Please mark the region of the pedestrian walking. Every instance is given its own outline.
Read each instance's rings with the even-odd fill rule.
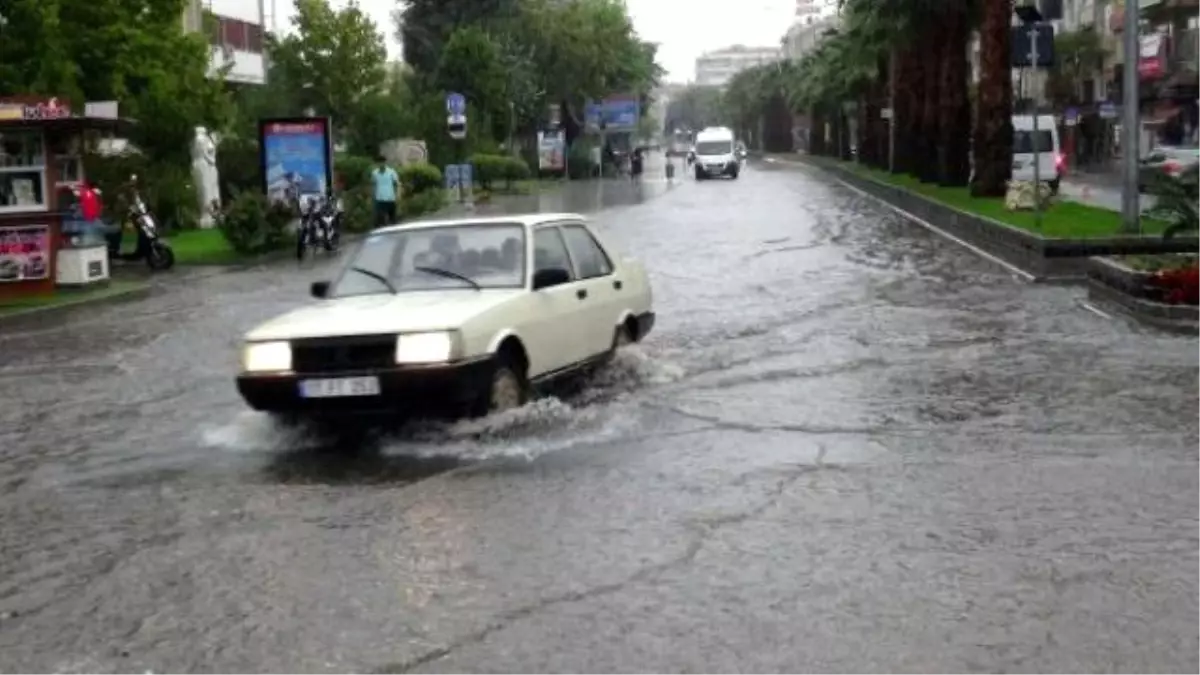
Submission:
[[[375,217],[377,226],[386,226],[396,222],[397,200],[400,188],[400,180],[394,169],[387,165],[385,157],[377,156],[378,167],[372,172],[372,179],[374,187],[374,205]]]

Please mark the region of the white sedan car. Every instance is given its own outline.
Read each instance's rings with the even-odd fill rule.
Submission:
[[[621,345],[644,338],[654,325],[651,291],[643,265],[605,248],[582,216],[570,214],[535,215],[422,222],[376,229],[365,240],[335,280],[312,283],[312,293],[320,301],[268,321],[246,334],[237,386],[244,400],[256,410],[302,416],[351,413],[404,413],[430,407],[477,415],[521,406],[538,386],[564,375],[582,372],[607,360]]]

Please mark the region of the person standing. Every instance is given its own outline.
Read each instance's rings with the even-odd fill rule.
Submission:
[[[382,155],[377,157],[378,167],[371,173],[374,187],[374,201],[376,222],[377,226],[385,226],[395,223],[397,210],[397,199],[400,187],[400,182],[397,172],[386,164],[386,160]]]

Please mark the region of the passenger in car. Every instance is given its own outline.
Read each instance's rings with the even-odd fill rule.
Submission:
[[[520,258],[520,241],[515,237],[509,237],[503,243],[501,249],[501,259],[503,268],[512,271],[517,269]]]
[[[482,251],[480,262],[481,267],[497,270],[502,268],[500,251],[495,247],[488,247]]]

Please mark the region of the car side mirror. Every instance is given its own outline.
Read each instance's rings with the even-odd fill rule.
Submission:
[[[538,290],[564,284],[570,282],[570,274],[566,269],[557,267],[538,269],[533,276],[533,290]]]
[[[327,297],[329,291],[330,283],[329,281],[316,281],[311,284],[310,293],[315,298],[323,299]]]

